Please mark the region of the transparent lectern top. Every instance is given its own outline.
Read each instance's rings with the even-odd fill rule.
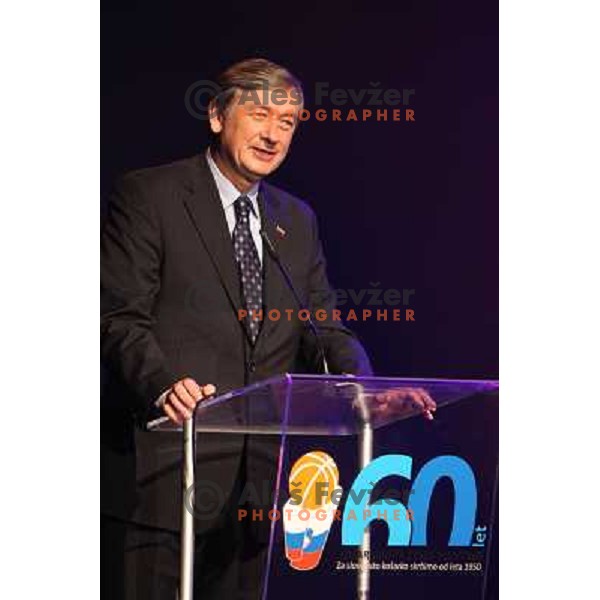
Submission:
[[[438,409],[475,394],[497,391],[498,381],[482,380],[408,379],[404,378],[284,374],[206,400],[197,407],[196,430],[202,432],[219,432],[312,435],[352,435],[358,433],[365,422],[369,422],[374,429],[421,414],[422,410],[415,403],[415,398],[422,397],[424,392],[436,403]],[[164,417],[148,424],[149,429],[156,431],[176,431],[182,428]]]
[[[422,410],[418,403],[425,392],[436,403],[438,409],[473,395],[498,390],[498,382],[488,380],[410,379],[390,377],[355,377],[343,375],[304,375],[284,374],[203,401],[197,408],[196,431],[218,431],[226,433],[248,433],[314,435],[352,435],[359,432],[365,422],[369,422],[374,429],[421,414]],[[164,417],[147,424],[152,431],[177,431],[182,428]]]

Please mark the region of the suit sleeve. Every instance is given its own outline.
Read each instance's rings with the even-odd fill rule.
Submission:
[[[335,374],[348,373],[359,375],[372,375],[373,371],[367,353],[355,336],[340,320],[334,320],[332,313],[336,306],[335,301],[335,294],[329,283],[326,270],[326,262],[315,216],[311,210],[311,232],[313,249],[309,279],[308,300],[307,305],[324,346],[327,361],[331,372]],[[317,352],[314,337],[309,331],[305,331],[303,343],[314,356]],[[319,320],[319,315],[326,315],[325,319]],[[319,308],[325,310],[318,313]]]
[[[141,191],[135,179],[129,177],[117,184],[110,198],[101,234],[101,357],[103,364],[127,386],[132,393],[133,409],[145,412],[176,379],[167,367],[165,357],[152,331],[153,318],[152,313],[154,303],[160,288],[161,238],[159,222],[148,198]]]

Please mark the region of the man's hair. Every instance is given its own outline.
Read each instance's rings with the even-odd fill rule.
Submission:
[[[213,99],[213,107],[219,114],[223,114],[230,105],[238,90],[244,91],[273,89],[294,90],[296,95],[293,100],[298,101],[299,108],[303,109],[303,93],[300,81],[287,69],[266,59],[257,58],[243,60],[231,66],[218,76],[217,81],[220,91]],[[258,97],[262,97],[259,92]]]

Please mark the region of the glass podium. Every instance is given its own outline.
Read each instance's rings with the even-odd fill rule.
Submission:
[[[266,497],[256,510],[238,509],[238,519],[257,520],[268,532],[268,549],[264,559],[262,598],[304,598],[308,595],[366,598],[395,598],[399,594],[428,599],[439,594],[463,599],[489,597],[495,584],[494,532],[497,492],[498,434],[498,381],[422,379],[285,374],[200,402],[193,417],[180,427],[163,417],[147,425],[154,432],[182,430],[182,526],[180,600],[193,600],[195,445],[202,443],[202,432],[233,433],[245,436],[258,447],[265,436],[276,441],[268,455],[270,478]],[[255,488],[247,497],[256,497]]]

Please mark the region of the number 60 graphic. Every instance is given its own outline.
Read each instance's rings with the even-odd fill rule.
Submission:
[[[390,508],[402,518],[386,519],[389,534],[388,546],[427,546],[427,524],[430,502],[435,485],[441,478],[446,477],[452,481],[454,492],[454,510],[452,527],[448,546],[466,546],[470,545],[474,530],[477,506],[477,487],[473,471],[466,461],[456,456],[446,455],[437,457],[426,463],[418,473],[413,483],[407,508],[399,500],[388,498],[369,503],[369,494],[360,493],[386,477],[396,475],[412,480],[412,457],[398,454],[390,454],[375,459],[364,468],[356,478],[348,495],[342,519],[342,545],[357,546],[361,543],[364,531],[371,521],[378,519],[377,512]],[[410,510],[412,520],[407,517]]]

